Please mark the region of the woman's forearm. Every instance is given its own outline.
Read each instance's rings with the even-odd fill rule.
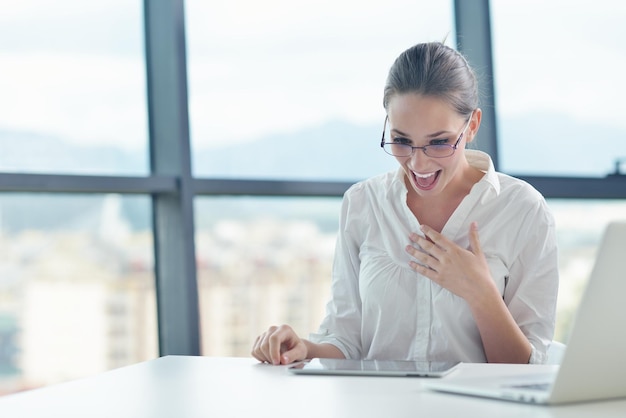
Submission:
[[[345,358],[341,350],[335,346],[331,344],[325,343],[320,344],[312,342],[303,338],[303,341],[307,348],[307,358],[341,358],[339,359]]]

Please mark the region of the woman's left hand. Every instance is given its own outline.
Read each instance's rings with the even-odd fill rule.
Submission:
[[[412,269],[452,292],[470,303],[491,292],[483,292],[487,289],[493,290],[494,283],[492,279],[488,264],[480,244],[477,225],[474,221],[470,226],[469,236],[470,244],[470,249],[464,249],[426,225],[422,226],[423,237],[415,233],[411,234],[409,238],[416,245],[408,245],[405,250],[416,259],[409,263]]]

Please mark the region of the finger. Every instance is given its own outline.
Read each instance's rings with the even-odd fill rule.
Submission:
[[[269,338],[269,357],[272,364],[277,365],[281,363],[281,351],[284,343],[288,348],[292,348],[290,343],[293,337],[293,332],[290,327],[280,326]]]
[[[430,264],[434,264],[438,262],[437,258],[432,255],[421,249],[416,248],[410,245],[405,246],[405,251],[414,258],[413,262],[415,262],[420,265],[429,266]]]
[[[411,261],[409,264],[412,269],[418,273],[432,280],[436,281],[438,276],[438,272],[430,266],[418,263],[418,262]]]
[[[418,248],[412,246],[408,246],[407,251],[412,255],[417,258],[420,253],[424,254],[428,254],[439,260],[446,251],[436,244],[417,234],[412,234],[408,237],[411,241],[418,245]]]
[[[472,222],[470,226],[469,236],[470,240],[470,248],[473,253],[478,256],[483,254],[482,249],[480,242],[477,222]]]
[[[262,336],[262,338],[260,339],[257,352],[262,357],[264,362],[272,363],[271,358],[270,343],[270,339],[271,335],[276,332],[277,328],[276,326],[271,326]]]
[[[426,225],[421,225],[420,227],[425,236],[429,241],[445,251],[450,247],[451,241],[444,236],[438,232],[431,228]]]
[[[270,362],[267,352],[267,344],[266,342],[267,332],[257,337],[257,341],[254,347],[252,354],[255,358],[262,362],[266,363]]]
[[[261,359],[264,362],[270,362],[270,359],[268,351],[267,334],[266,332],[265,334],[259,343],[256,351],[257,357]]]
[[[286,351],[281,357],[281,364],[289,364],[296,361],[303,360],[306,358],[306,354],[300,345],[296,345],[293,349]]]
[[[262,355],[262,354],[259,349],[259,343],[261,340],[262,335],[259,335],[255,340],[251,353],[252,356],[261,362],[265,362],[265,360]]]

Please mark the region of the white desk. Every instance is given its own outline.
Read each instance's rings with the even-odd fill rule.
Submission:
[[[431,392],[421,387],[422,378],[372,377],[336,377],[291,375],[285,367],[260,364],[253,359],[168,356],[82,379],[0,398],[0,418],[76,417],[139,418],[148,417],[152,418],[275,417],[394,417],[491,417],[576,418],[626,417],[626,400],[599,402],[553,407],[527,405]],[[460,376],[498,374],[520,371],[535,372],[552,366],[465,364],[453,376]]]

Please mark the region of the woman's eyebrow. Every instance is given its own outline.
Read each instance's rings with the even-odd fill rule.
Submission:
[[[426,138],[434,138],[444,134],[449,134],[452,132],[443,130],[437,132],[426,135]],[[392,132],[400,136],[410,138],[410,135],[407,134],[397,129],[391,129],[391,133]]]
[[[452,132],[443,130],[444,131],[439,131],[428,135],[425,137],[430,138],[434,138],[440,136],[444,134],[449,134]]]
[[[390,132],[397,134],[397,135],[409,138],[411,136],[397,129],[391,129]]]

